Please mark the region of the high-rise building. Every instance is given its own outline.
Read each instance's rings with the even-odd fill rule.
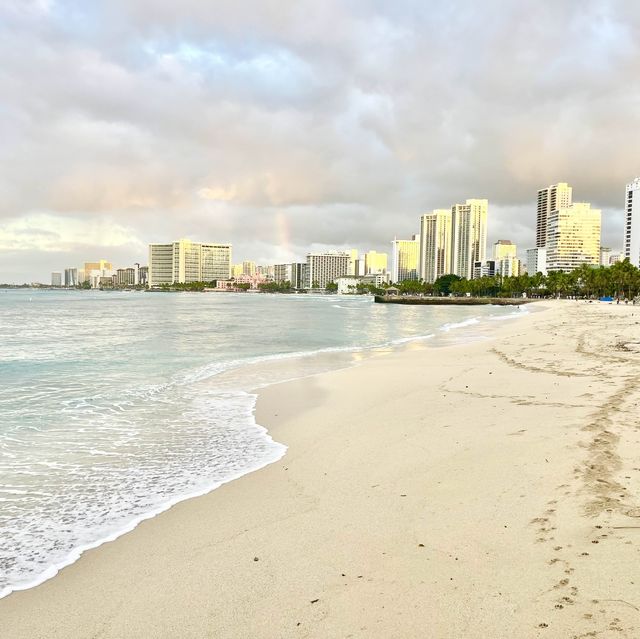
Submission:
[[[307,269],[307,264],[305,263],[295,262],[291,264],[291,280],[290,280],[292,288],[297,289],[303,289],[305,285]]]
[[[199,243],[183,239],[176,242],[165,244],[149,244],[149,285],[153,287],[163,284],[186,283],[201,281],[209,282],[220,279],[229,279],[231,268],[231,253],[232,249],[231,244]]]
[[[286,263],[284,264],[276,264],[274,267],[274,282],[281,284],[285,282],[291,282],[292,276],[292,263]]]
[[[51,286],[57,287],[61,287],[62,285],[62,273],[60,272],[52,272],[51,275]]]
[[[546,260],[546,248],[542,247],[527,249],[526,253],[527,257],[526,270],[529,275],[533,276],[539,273],[546,276],[547,275]]]
[[[572,205],[572,188],[566,183],[559,183],[542,189],[538,190],[537,205],[536,232],[536,247],[545,247],[547,243],[547,236],[548,218],[550,213],[561,208],[566,208]]]
[[[430,283],[435,282],[440,277],[450,272],[451,264],[451,251],[452,211],[448,209],[440,209],[421,216],[419,259],[419,275],[420,279]]]
[[[297,289],[301,289],[305,287],[305,283],[306,263],[287,263],[283,264],[276,264],[273,268],[274,273],[273,278],[276,283],[290,282],[291,288]]]
[[[122,269],[117,269],[116,271],[114,283],[116,286],[121,287],[134,286],[136,283],[136,274],[137,270],[132,267]]]
[[[495,260],[495,268],[496,274],[500,275],[503,277],[513,277],[521,275],[521,265],[520,260],[514,256],[512,257],[505,257]]]
[[[575,203],[570,206],[558,208],[550,213],[547,223],[547,271],[571,271],[583,264],[598,266],[600,261],[601,221],[601,211],[597,209],[592,209],[589,203]]]
[[[371,250],[366,253],[364,257],[364,271],[363,275],[382,274],[387,273],[388,263],[388,257],[387,253],[379,253],[374,250]],[[360,273],[354,271],[354,275],[359,275]],[[355,271],[359,270],[357,265]],[[359,262],[362,260],[356,260]]]
[[[474,272],[474,263],[479,262],[484,263],[486,258],[487,227],[488,199],[469,199],[463,204],[457,204],[452,207],[452,243],[450,272],[461,277],[472,279]]]
[[[392,243],[392,255],[393,259],[392,274],[392,281],[396,283],[407,280],[418,280],[419,276],[418,269],[420,242],[419,235],[414,235],[411,240],[399,240],[396,238]]]
[[[77,286],[79,282],[78,277],[78,268],[66,268],[64,272],[64,287],[73,287]]]
[[[244,261],[242,264],[242,274],[245,275],[250,276],[254,276],[256,273],[256,266],[255,262],[251,261]]]
[[[610,260],[612,253],[612,249],[608,247],[600,247],[600,265],[607,267],[610,265]]]
[[[640,178],[635,178],[626,188],[625,210],[626,214],[624,231],[623,252],[624,258],[628,258],[633,266],[640,267]]]
[[[321,253],[311,253],[307,255],[305,283],[305,288],[325,288],[328,283],[332,283],[339,277],[353,274],[354,266],[353,251],[329,251]]]
[[[112,263],[102,259],[97,262],[84,262],[84,279],[81,281],[89,281],[92,271],[100,271],[104,273],[112,271],[113,269]]]
[[[521,272],[521,266],[520,261],[517,257],[517,247],[511,240],[499,240],[493,244],[493,259],[495,262],[495,274],[504,277],[518,276]]]
[[[508,240],[499,240],[493,244],[493,258],[496,260],[500,260],[506,258],[515,258],[517,254],[517,247],[512,241]]]

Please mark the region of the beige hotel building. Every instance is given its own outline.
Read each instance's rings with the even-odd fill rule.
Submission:
[[[547,221],[546,250],[546,264],[547,272],[561,271],[568,272],[573,270],[584,264],[598,266],[600,262],[601,220],[601,211],[597,209],[592,209],[590,203],[574,203],[570,206],[562,207],[550,212]]]
[[[187,283],[201,281],[207,282],[215,280],[229,279],[231,271],[231,260],[232,248],[231,244],[207,243],[193,242],[185,239],[167,244],[149,244],[149,286],[152,287],[164,284]]]

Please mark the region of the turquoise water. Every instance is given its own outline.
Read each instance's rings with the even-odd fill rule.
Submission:
[[[21,290],[0,292],[0,596],[40,583],[88,549],[115,537],[180,500],[204,492],[280,458],[286,449],[254,421],[255,389],[266,384],[350,364],[351,353],[441,335],[453,329],[522,313],[511,308],[481,307],[424,307],[375,305],[369,297],[182,293],[176,294]]]

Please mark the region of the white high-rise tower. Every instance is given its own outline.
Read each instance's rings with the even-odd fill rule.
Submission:
[[[635,178],[626,188],[625,210],[626,214],[624,233],[623,250],[624,257],[629,259],[634,266],[640,267],[640,178]]]
[[[566,183],[560,183],[538,190],[537,205],[536,232],[536,247],[546,247],[547,243],[547,228],[549,215],[553,212],[561,208],[567,208],[571,206],[572,202],[572,188]]]

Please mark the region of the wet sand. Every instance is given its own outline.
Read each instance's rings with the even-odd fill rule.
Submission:
[[[282,460],[206,495],[177,505],[128,534],[91,552],[41,586],[0,599],[0,635],[4,638],[129,638],[432,637],[438,639],[640,637],[640,579],[637,575],[640,544],[640,308],[573,302],[542,303],[548,309],[514,321],[493,322],[491,339],[462,346],[413,349],[375,356],[352,368],[270,387],[260,393],[256,419],[290,448]]]

